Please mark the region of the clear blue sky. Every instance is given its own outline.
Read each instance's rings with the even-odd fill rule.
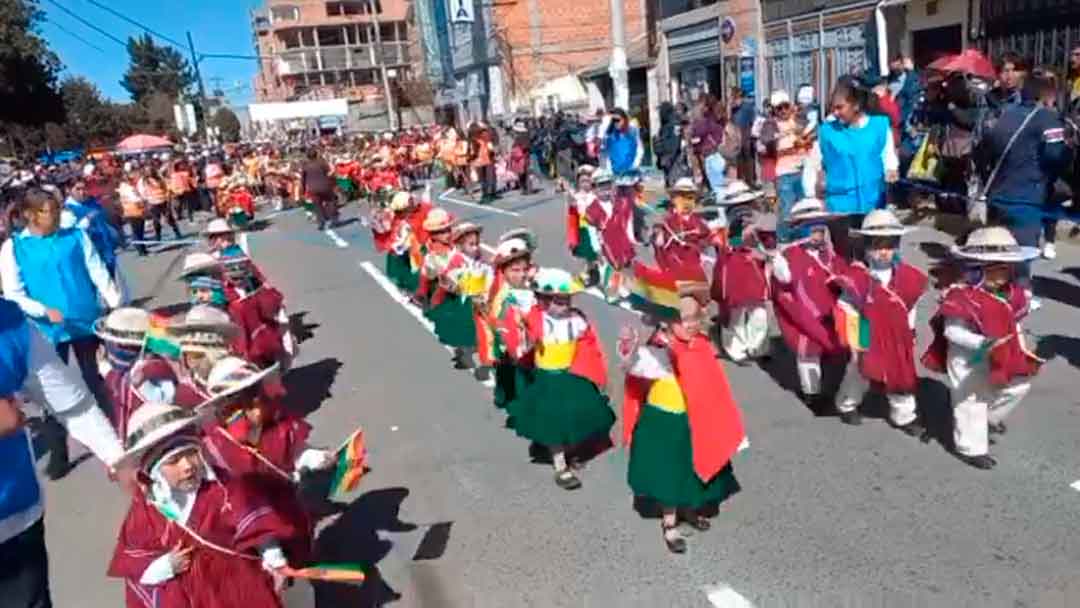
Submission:
[[[86,0],[38,0],[47,18],[42,24],[41,32],[65,65],[65,74],[82,75],[94,82],[107,97],[119,101],[129,101],[128,93],[119,83],[127,65],[127,54],[124,47],[56,7],[56,3],[122,40],[143,33],[139,28],[112,15]],[[251,55],[255,53],[249,19],[249,9],[260,4],[252,0],[97,0],[102,4],[174,40],[186,44],[186,31],[191,31],[197,50],[203,53],[218,53]],[[252,99],[251,86],[257,63],[253,60],[221,59],[206,58],[199,65],[208,90],[214,86],[213,77],[224,79],[221,84],[232,101],[243,105]],[[234,90],[237,81],[246,88]],[[190,55],[185,48],[182,53],[190,60]]]

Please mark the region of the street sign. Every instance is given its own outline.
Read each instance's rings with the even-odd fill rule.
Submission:
[[[474,20],[474,7],[473,0],[449,0],[450,6],[450,19],[452,23],[472,23]]]
[[[735,36],[736,29],[734,20],[730,17],[725,17],[721,23],[720,30],[721,40],[727,45]]]

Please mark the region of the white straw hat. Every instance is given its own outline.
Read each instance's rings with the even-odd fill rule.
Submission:
[[[265,369],[261,369],[239,357],[227,356],[216,362],[207,377],[207,388],[213,402],[219,402],[246,389],[256,385],[279,369],[277,363]]]
[[[951,251],[952,255],[958,258],[977,263],[1021,263],[1035,258],[1040,255],[1039,249],[1035,247],[1020,246],[1009,230],[1003,227],[995,226],[977,229],[968,236],[965,244],[961,246],[952,246]]]
[[[133,412],[127,422],[127,434],[124,440],[125,450],[120,462],[134,462],[154,453],[154,448],[168,439],[197,425],[204,419],[198,410],[185,409],[175,405],[153,402],[148,402],[143,404]],[[192,441],[198,441],[193,436]]]
[[[878,209],[870,211],[864,218],[860,229],[852,229],[851,233],[869,237],[900,237],[914,229],[910,227],[904,226],[896,216],[890,211],[886,209]]]
[[[811,221],[821,221],[831,219],[838,215],[826,211],[824,203],[820,199],[812,198],[804,198],[793,205],[786,219],[787,224],[794,224]]]
[[[182,317],[177,317],[170,322],[169,329],[179,334],[184,334],[192,332],[202,332],[218,334],[224,339],[229,339],[235,336],[239,331],[239,327],[233,323],[227,313],[213,306],[202,304],[192,306]]]
[[[716,201],[716,205],[726,206],[744,204],[757,200],[764,194],[760,191],[752,190],[744,181],[735,179],[728,182],[724,187]]]
[[[209,221],[203,235],[210,236],[235,233],[235,229],[229,224],[227,220],[221,218],[217,218]]]
[[[559,268],[540,268],[533,279],[532,284],[533,291],[547,295],[573,295],[581,292],[585,289],[581,282],[567,271]]]
[[[201,252],[196,252],[187,255],[184,259],[182,271],[179,276],[182,280],[192,275],[207,273],[212,270],[220,270],[220,262],[209,253]]]
[[[150,325],[150,314],[143,309],[131,307],[122,307],[111,311],[108,315],[98,318],[94,323],[93,329],[95,334],[104,341],[124,346],[138,347],[142,345]]]
[[[511,239],[500,242],[494,253],[493,266],[500,267],[514,260],[524,258],[530,255],[532,251],[527,242],[522,239]]]

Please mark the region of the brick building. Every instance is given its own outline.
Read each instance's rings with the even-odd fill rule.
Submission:
[[[415,47],[410,43],[411,31],[407,20],[409,0],[266,0],[265,5],[251,12],[255,48],[261,58],[254,85],[256,100],[260,102],[348,99],[358,115],[385,112],[385,90],[382,73],[384,67],[390,76],[401,79],[411,79],[417,61]]]
[[[538,85],[569,74],[575,74],[607,61],[612,50],[610,0],[515,0],[494,3],[496,39],[501,54],[504,85],[510,98],[520,100]],[[645,37],[647,30],[649,7],[654,0],[623,0],[627,46]]]

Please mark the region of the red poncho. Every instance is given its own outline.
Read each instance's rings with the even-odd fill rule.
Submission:
[[[792,279],[788,285],[775,281],[773,297],[778,324],[785,342],[799,356],[810,356],[837,353],[842,350],[835,332],[831,317],[837,298],[829,283],[834,276],[843,272],[847,264],[828,247],[820,252],[820,261],[798,244],[787,246],[783,253],[789,265]]]
[[[1015,284],[1011,284],[1005,298],[1000,298],[978,286],[954,286],[946,291],[936,315],[930,321],[935,335],[932,343],[922,357],[922,362],[927,369],[939,373],[946,371],[949,344],[944,335],[945,320],[951,318],[965,322],[982,335],[995,340],[1011,336],[1011,338],[992,348],[989,353],[990,383],[996,386],[1006,386],[1015,379],[1034,376],[1039,370],[1042,361],[1024,347],[1017,325],[1020,319],[1027,314],[1028,300],[1024,290]]]
[[[733,310],[750,305],[761,304],[768,301],[770,287],[765,260],[759,257],[749,247],[738,247],[720,252],[713,270],[713,278],[710,297],[718,303],[720,318],[727,324]]]
[[[185,526],[201,538],[197,540],[176,523],[167,519],[139,492],[134,496],[121,528],[116,546],[108,571],[109,576],[125,579],[126,605],[130,608],[234,608],[241,605],[256,608],[278,608],[282,604],[274,590],[271,576],[263,570],[257,552],[259,547],[272,540],[284,543],[296,537],[297,529],[278,514],[251,485],[242,481],[223,479],[219,482],[207,481],[198,491],[195,504]],[[139,582],[146,568],[157,558],[175,549],[179,545],[193,548],[189,570],[161,584],[148,586]],[[243,556],[232,555],[205,545],[204,540]]]
[[[887,393],[915,393],[918,381],[914,357],[914,333],[909,324],[908,315],[927,288],[927,275],[909,264],[901,263],[895,266],[889,285],[885,286],[875,280],[864,265],[858,263],[850,265],[837,279],[860,314],[869,321],[870,329],[870,346],[859,358],[860,372],[869,380],[883,384]]]
[[[617,269],[622,269],[630,265],[635,256],[634,244],[631,240],[629,232],[633,218],[633,200],[628,197],[620,197],[614,202],[612,212],[609,216],[599,201],[595,201],[585,209],[587,222],[600,230],[602,249],[602,253],[609,263]]]
[[[684,214],[670,212],[664,216],[663,222],[656,227],[659,236],[654,242],[655,260],[660,269],[686,280],[705,279],[706,275],[702,263],[701,254],[710,244],[711,231],[700,216],[692,213]]]

